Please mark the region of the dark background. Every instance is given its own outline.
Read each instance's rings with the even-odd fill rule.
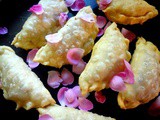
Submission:
[[[5,35],[0,35],[0,45],[8,45],[12,47],[16,52],[16,54],[23,58],[25,61],[28,51],[23,50],[10,45],[15,35],[21,30],[22,26],[27,18],[30,14],[31,13],[27,11],[33,4],[37,4],[39,0],[0,0],[0,27],[7,27],[9,31],[9,33]],[[94,104],[94,109],[90,111],[103,115],[108,116],[110,116],[115,118],[118,120],[132,120],[136,119],[147,120],[160,120],[160,117],[154,117],[150,116],[147,112],[147,110],[150,105],[154,100],[153,100],[146,104],[141,105],[134,109],[128,110],[124,110],[120,109],[117,103],[117,92],[115,92],[109,89],[101,91],[105,94],[107,98],[106,102],[103,104],[97,103],[95,99],[93,93],[91,93],[88,99],[90,99]],[[138,36],[142,36],[147,40],[153,42],[160,50],[160,19],[159,14],[158,16],[150,20],[149,20],[142,25],[118,25],[121,29],[121,27],[124,27],[132,31]],[[34,109],[29,110],[27,111],[22,108],[16,111],[15,108],[16,108],[16,104],[12,101],[8,101],[4,99],[2,90],[0,90],[0,116],[1,116],[0,120],[3,119],[7,120],[12,119],[20,120],[24,119],[33,120],[37,120],[38,118],[38,112]],[[53,89],[46,84],[47,76],[47,71],[56,69],[52,67],[48,67],[41,65],[34,69],[33,70],[40,78],[44,84],[46,88],[50,91],[52,95],[57,102],[58,105],[57,97],[56,96],[58,89]],[[92,5],[92,7],[97,15],[104,15],[100,10],[99,12],[97,5],[94,0],[85,0],[87,5]],[[149,3],[155,6],[158,10],[160,13],[160,2],[157,0],[145,0]],[[136,40],[134,40],[131,44],[129,49],[132,54],[135,48],[135,44]],[[78,75],[73,74],[75,75],[75,81],[73,85],[77,85]],[[89,55],[84,57],[85,61],[89,59]],[[63,66],[65,67],[71,70],[71,66]],[[73,12],[74,15],[77,12]],[[63,70],[61,68],[59,71]],[[68,87],[73,87],[72,85]],[[99,39],[98,37],[97,40]]]

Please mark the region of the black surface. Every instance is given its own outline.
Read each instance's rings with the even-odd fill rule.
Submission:
[[[0,0],[0,26],[4,26],[8,28],[9,32],[8,34],[4,35],[0,35],[0,45],[8,45],[12,47],[16,52],[16,54],[23,58],[25,60],[28,51],[23,50],[10,45],[11,42],[16,34],[20,31],[22,26],[27,18],[30,14],[27,10],[34,4],[38,3],[38,0]],[[107,101],[103,104],[97,103],[95,100],[93,93],[90,94],[89,99],[91,99],[94,104],[94,109],[90,111],[107,116],[110,116],[115,118],[118,120],[133,120],[137,119],[146,120],[160,120],[160,117],[153,117],[148,115],[147,110],[149,106],[153,101],[153,100],[146,104],[138,106],[137,108],[129,110],[124,110],[120,109],[117,103],[117,92],[111,91],[113,90],[107,89],[109,90],[103,90],[103,91],[107,98]],[[16,105],[13,101],[8,101],[4,99],[2,90],[0,90],[0,120],[2,119],[2,118],[6,120],[13,119],[20,120],[24,119],[33,120],[37,120],[38,118],[38,112],[34,109],[29,110],[27,111],[22,108],[16,111],[15,110]],[[151,41],[160,49],[160,19],[159,14],[158,16],[150,20],[149,20],[142,25],[135,25],[129,26],[119,25],[119,27],[124,27],[132,31],[138,36],[143,36],[146,40]],[[47,71],[55,69],[52,67],[46,67],[42,65],[41,65],[34,69],[33,70],[40,78],[44,84],[46,88],[50,91],[52,95],[58,103],[56,95],[58,89],[55,90],[49,87],[46,83],[47,75]],[[86,0],[88,5],[89,5],[91,1],[92,8],[93,6],[95,14],[103,15],[103,13],[97,9],[97,7],[94,0]],[[145,0],[149,3],[155,6],[159,11],[160,13],[160,2],[157,0]],[[135,44],[136,40],[131,43],[130,47],[130,51],[132,54],[135,47]],[[78,76],[75,76],[76,79],[74,85],[76,85],[77,84]],[[70,69],[71,66],[63,66]],[[88,56],[83,59],[87,60],[89,55]]]

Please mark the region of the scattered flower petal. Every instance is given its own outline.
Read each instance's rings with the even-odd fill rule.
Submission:
[[[29,67],[32,69],[38,67],[39,63],[38,62],[34,62],[33,60],[35,56],[38,51],[38,49],[33,49],[29,51],[27,57],[26,62],[27,62]]]
[[[99,9],[102,10],[106,9],[108,6],[112,1],[113,0],[100,0],[99,3]]]
[[[115,76],[111,79],[110,84],[110,88],[113,90],[118,92],[123,91],[127,88],[126,87],[123,80],[120,76]]]
[[[81,93],[80,87],[78,86],[73,87],[72,89],[74,92],[78,97],[82,96]]]
[[[74,11],[78,11],[84,7],[85,5],[85,4],[84,0],[77,0],[73,3],[74,4],[70,6],[71,10]]]
[[[74,3],[76,0],[66,0],[65,3],[67,7],[71,7]]]
[[[101,91],[97,91],[99,92],[95,92],[95,97],[97,102],[102,103],[104,103],[106,101],[106,97],[103,95]]]
[[[87,22],[91,22],[89,23],[93,22],[97,22],[96,21],[92,14],[88,14],[86,13],[82,15],[79,17],[83,20]]]
[[[69,89],[65,87],[64,87],[60,88],[60,90],[58,92],[57,97],[59,102],[61,106],[65,106],[66,104],[64,100],[65,98],[64,97],[64,93]]]
[[[5,27],[0,27],[0,35],[3,35],[8,33],[8,29]]]
[[[155,101],[151,104],[148,110],[148,113],[153,116],[160,116],[160,96],[158,96]]]
[[[45,38],[47,41],[48,42],[53,44],[56,43],[60,42],[62,39],[62,35],[58,33],[53,33],[55,34],[50,34],[45,36]]]
[[[78,101],[79,99],[79,104],[78,108],[81,110],[83,110],[87,111],[93,109],[93,103],[89,100],[84,97],[79,97]]]
[[[130,41],[130,42],[134,40],[136,37],[136,35],[132,32],[124,28],[122,28],[121,31],[125,38],[129,39]]]
[[[72,73],[68,70],[65,68],[62,70],[61,77],[63,80],[62,84],[65,86],[72,84],[74,81],[74,77]]]
[[[81,74],[83,71],[86,65],[86,64],[87,63],[82,60],[81,59],[77,65],[73,65],[72,68],[72,72],[76,73],[77,74]]]
[[[68,49],[67,56],[67,60],[68,60],[70,64],[75,65],[77,65],[82,58],[84,53],[84,50],[80,48],[73,48],[69,50]]]
[[[36,4],[38,5],[34,5],[27,11],[34,13],[38,15],[41,15],[44,11],[41,4]]]
[[[38,120],[56,120],[53,118],[48,114],[42,114],[44,115],[40,115]]]
[[[100,28],[99,27],[99,31],[97,37],[99,37],[103,35],[104,33],[104,29]]]
[[[64,25],[68,19],[68,14],[66,13],[62,13],[64,12],[60,13],[59,20],[60,25],[63,26],[64,26]]]
[[[104,26],[104,31],[112,24],[109,20],[109,23],[108,21],[105,27]]]
[[[60,85],[60,83],[64,80],[62,80],[58,71],[49,71],[48,73],[48,77],[47,82],[50,87],[54,88],[58,88]]]
[[[103,16],[97,16],[97,24],[98,28],[102,28],[106,25],[107,21],[105,17]]]

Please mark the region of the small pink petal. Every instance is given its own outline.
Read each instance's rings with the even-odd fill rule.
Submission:
[[[74,3],[76,0],[66,0],[65,3],[67,7],[71,7]]]
[[[89,100],[84,97],[79,97],[78,101],[79,99],[79,104],[78,108],[81,110],[83,110],[87,111],[93,109],[93,103]]]
[[[103,16],[97,16],[97,24],[98,28],[102,28],[106,25],[107,21],[105,17]]]
[[[77,65],[82,58],[84,53],[84,50],[80,48],[73,48],[69,50],[68,49],[67,56],[67,60],[68,60],[70,64],[75,65]]]
[[[0,27],[0,35],[3,35],[8,33],[8,29],[5,27]]]
[[[76,73],[77,74],[81,74],[83,71],[86,65],[86,64],[87,63],[82,60],[81,59],[77,65],[73,65],[72,68],[72,72]]]
[[[62,80],[58,71],[49,71],[48,73],[48,77],[47,82],[50,87],[54,88],[58,88],[60,85],[60,83],[64,80]]]
[[[88,14],[86,13],[82,15],[81,14],[80,18],[85,21],[91,23],[92,22],[96,22],[96,21],[92,14]]]
[[[34,62],[33,60],[35,56],[38,51],[38,49],[33,49],[29,51],[27,57],[26,62],[27,62],[29,67],[32,69],[38,67],[39,63],[38,62]]]
[[[104,31],[106,31],[106,30],[112,23],[109,21],[104,28]]]
[[[73,87],[72,89],[76,95],[78,97],[82,96],[81,93],[80,87],[78,86]]]
[[[129,39],[130,41],[130,42],[134,40],[136,37],[136,35],[132,32],[124,28],[123,27],[121,31],[125,38]]]
[[[103,35],[104,33],[104,29],[100,28],[99,27],[99,31],[97,37],[99,37]]]
[[[126,87],[122,78],[118,76],[115,76],[111,79],[110,84],[110,88],[113,90],[118,92],[123,91],[127,88]]]
[[[102,103],[104,103],[106,101],[106,97],[103,95],[101,91],[97,92],[95,92],[95,97],[97,101],[97,102]]]
[[[100,0],[99,3],[99,9],[102,10],[106,9],[108,6],[112,1],[113,0]]]
[[[65,86],[72,84],[74,81],[74,77],[72,73],[68,70],[65,68],[62,70],[61,77],[63,80],[62,84]]]
[[[36,4],[38,5],[34,5],[27,11],[29,11],[38,15],[41,15],[44,11],[41,4]]]
[[[148,110],[148,113],[153,116],[160,116],[160,96],[158,96],[155,101],[151,104]]]
[[[57,33],[53,33],[55,34],[50,34],[45,36],[45,38],[47,41],[48,42],[53,44],[56,43],[60,42],[62,39],[63,38],[61,34]]]
[[[78,11],[84,7],[85,5],[85,4],[84,0],[76,0],[70,7],[72,11]]]
[[[60,12],[59,21],[60,25],[63,26],[64,26],[64,25],[68,19],[68,15],[67,14],[62,12],[61,14]]]
[[[65,87],[63,87],[59,89],[57,96],[59,102],[61,106],[65,106],[66,104],[64,100],[66,98],[64,96],[65,92],[69,89]]]
[[[53,118],[48,114],[42,114],[44,115],[40,115],[38,120],[56,120]]]

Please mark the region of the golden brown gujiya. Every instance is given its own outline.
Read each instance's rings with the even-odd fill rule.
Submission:
[[[119,93],[118,96],[118,102],[119,106],[123,109],[129,109],[134,108],[140,105],[141,104],[147,103],[151,100],[155,98],[159,94],[160,90],[160,53],[158,49],[154,44],[150,42],[145,40],[144,38],[140,37],[137,42],[136,44],[136,48],[133,55],[131,62],[131,66],[134,74],[135,83],[131,85],[132,84],[126,84],[126,90]]]
[[[136,24],[142,24],[146,21],[153,18],[158,15],[158,10],[153,6],[147,3],[146,1],[142,0],[112,0],[112,1],[106,8],[102,10],[105,14],[109,20],[120,24],[126,24],[124,25],[131,24],[129,25]],[[97,0],[97,2],[99,5],[99,7],[101,3],[99,2],[102,0]]]

